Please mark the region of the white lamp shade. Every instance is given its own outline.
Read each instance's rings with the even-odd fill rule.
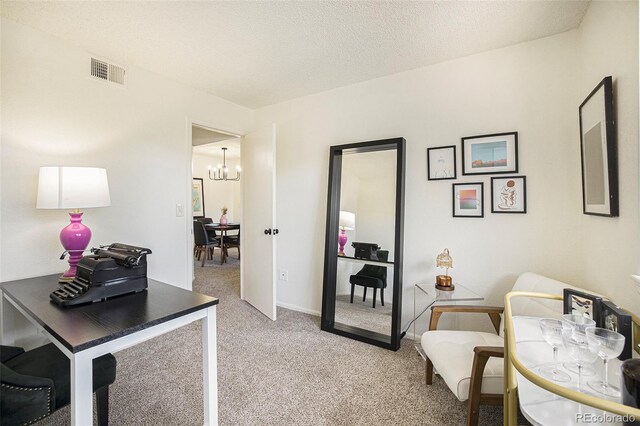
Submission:
[[[355,214],[351,212],[345,211],[340,211],[339,224],[340,228],[344,229],[345,230],[354,230],[355,228]]]
[[[106,170],[102,168],[86,167],[40,167],[37,201],[36,209],[74,209],[102,207],[110,206],[110,197]]]

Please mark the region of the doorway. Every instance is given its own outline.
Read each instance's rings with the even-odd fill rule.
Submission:
[[[204,250],[198,250],[188,254],[195,257],[191,263],[193,268],[192,279],[204,278],[205,267],[209,276],[221,276],[240,277],[242,246],[240,242],[242,216],[241,163],[241,139],[239,135],[211,128],[198,124],[191,124],[192,215],[194,221],[202,222],[209,246]],[[203,243],[201,229],[199,235],[191,234],[195,242]]]

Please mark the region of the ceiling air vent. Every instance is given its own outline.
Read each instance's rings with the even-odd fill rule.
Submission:
[[[125,85],[125,69],[122,67],[91,57],[91,76],[92,76],[101,80],[108,81],[120,85]]]

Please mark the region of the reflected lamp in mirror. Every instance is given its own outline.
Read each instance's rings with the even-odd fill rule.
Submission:
[[[90,241],[91,237],[91,230],[82,223],[82,213],[80,209],[103,207],[110,206],[110,196],[106,170],[102,168],[86,167],[54,167],[40,167],[36,209],[65,209],[70,210],[71,223],[60,231],[60,241],[65,250],[61,259],[68,253],[69,269],[60,277],[59,282],[72,281],[76,274],[77,265]]]
[[[445,268],[445,275],[436,275],[436,283],[435,287],[440,290],[449,291],[453,290],[454,288],[451,277],[448,274],[448,269],[453,267],[453,262],[452,258],[449,253],[449,251],[446,247],[443,252],[438,255],[436,261],[436,266],[441,268]]]
[[[348,240],[346,232],[348,230],[355,230],[355,214],[351,212],[345,211],[340,211],[339,219],[339,223],[340,233],[338,240],[339,246],[338,256],[345,256],[344,248]]]

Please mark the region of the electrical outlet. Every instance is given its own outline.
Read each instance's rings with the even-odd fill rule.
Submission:
[[[183,217],[184,215],[184,206],[181,204],[176,204],[176,217]]]
[[[280,269],[279,272],[279,280],[284,281],[288,281],[288,270]]]

